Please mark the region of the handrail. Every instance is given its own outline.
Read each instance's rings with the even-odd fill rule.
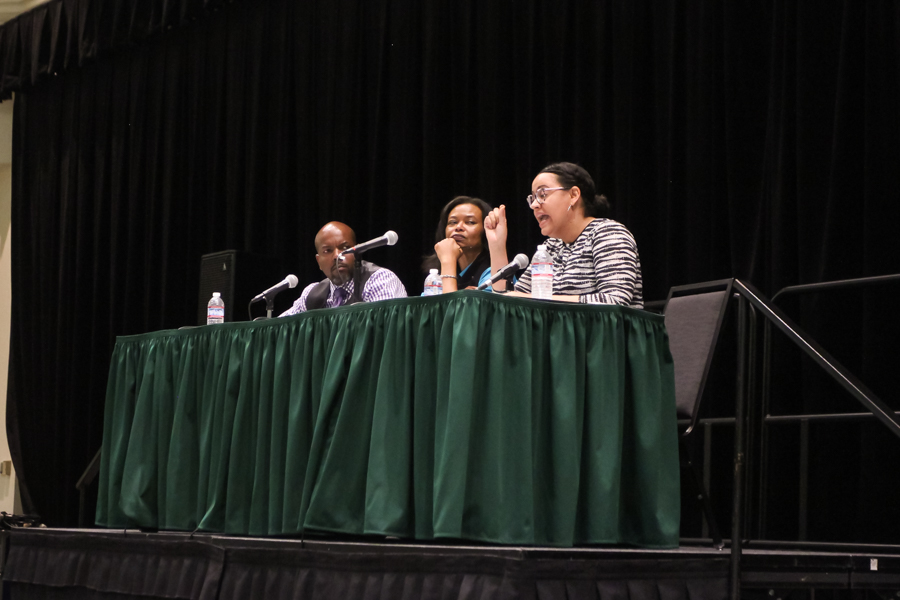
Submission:
[[[735,279],[734,289],[755,306],[767,319],[785,334],[867,409],[886,425],[894,434],[900,437],[900,421],[891,409],[860,381],[817,343],[807,335],[778,308],[770,304],[751,284]]]
[[[786,423],[793,423],[805,421],[815,422],[816,421],[827,421],[831,422],[840,421],[861,421],[876,418],[875,414],[868,412],[856,412],[852,413],[818,413],[794,415],[786,415],[766,416],[762,421],[775,424]],[[735,417],[710,417],[697,420],[697,425],[732,425],[735,421]],[[678,419],[677,424],[681,426],[685,426],[691,423],[691,419]],[[900,411],[895,411],[894,414],[900,418]]]
[[[750,329],[755,330],[755,326],[748,327],[749,314],[748,307],[764,316],[766,327],[766,351],[769,351],[769,327],[773,324],[846,390],[874,416],[884,423],[894,434],[900,437],[900,417],[822,347],[802,330],[782,311],[750,284],[734,278],[731,290],[738,299],[738,348],[737,393],[735,404],[734,478],[732,504],[732,526],[730,567],[730,598],[740,599],[740,581],[742,550],[742,534],[741,530],[743,493],[746,485],[744,463],[748,453],[748,445],[744,431],[747,418],[747,396],[753,397],[756,391],[747,382],[753,378],[754,351]],[[764,390],[768,391],[768,370],[764,364]],[[876,282],[867,281],[855,285],[870,285]],[[767,449],[764,443],[759,452],[764,453]],[[881,284],[886,278],[879,278],[877,282]],[[810,290],[812,286],[804,286],[804,290]],[[766,421],[764,413],[762,423]]]
[[[900,274],[876,276],[789,286],[783,288],[774,294],[770,301],[773,305],[780,297],[792,295],[866,287],[900,282]],[[770,422],[771,418],[769,414],[770,400],[771,358],[772,354],[771,323],[766,321],[764,329],[763,346],[762,385],[762,403],[760,409],[760,413],[764,422]],[[760,513],[758,523],[758,534],[764,535],[766,517],[763,499],[767,491],[767,478],[763,469],[760,473],[759,487],[760,505]],[[763,431],[761,436],[760,459],[763,463],[767,460],[768,452],[767,434]],[[869,411],[874,416],[878,416],[876,411]],[[822,420],[816,417],[811,420]]]
[[[786,286],[773,295],[770,301],[773,305],[781,295],[809,293],[839,289],[849,289],[883,284],[896,282],[900,283],[900,274],[894,274],[890,275],[885,275],[824,282]]]
[[[770,415],[765,418],[765,422],[774,424],[785,423],[793,423],[805,421],[812,422],[820,421],[827,422],[852,421],[862,421],[877,417],[873,413],[867,412],[859,413],[830,413],[803,415],[780,415],[774,416]],[[895,416],[900,417],[900,411],[893,411]]]
[[[748,361],[745,351],[745,341],[749,334],[747,324],[748,317],[747,304],[765,317],[767,330],[773,324],[864,406],[871,414],[880,420],[896,435],[900,438],[900,418],[881,400],[850,372],[786,316],[780,309],[773,305],[749,283],[734,278],[731,291],[739,297],[738,324],[738,354],[737,393],[734,422],[735,431],[734,482],[732,509],[731,581],[730,598],[740,598],[740,567],[742,552],[742,534],[741,529],[743,492],[746,484],[743,480],[745,459],[748,448],[743,431],[746,418],[746,396],[753,396],[752,385],[748,389],[745,378],[748,370],[752,371],[753,360]]]

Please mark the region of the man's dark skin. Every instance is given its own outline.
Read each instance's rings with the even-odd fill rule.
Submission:
[[[340,286],[349,281],[352,276],[355,265],[355,255],[351,254],[339,256],[340,252],[356,245],[356,239],[354,231],[344,223],[338,222],[329,222],[320,229],[315,238],[315,246],[317,251],[316,258],[319,267],[328,279],[336,286]]]

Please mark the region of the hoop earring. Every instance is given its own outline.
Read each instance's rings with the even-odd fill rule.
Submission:
[[[567,212],[571,211],[572,205],[570,204],[567,209]]]

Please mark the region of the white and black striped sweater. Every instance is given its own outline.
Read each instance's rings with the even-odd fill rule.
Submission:
[[[612,220],[600,218],[590,222],[572,244],[567,244],[560,239],[549,238],[545,243],[554,265],[553,293],[563,295],[579,295],[582,303],[616,304],[643,309],[641,266],[636,243],[631,233],[621,224]],[[529,266],[516,284],[515,290],[527,293],[531,292],[531,266]]]

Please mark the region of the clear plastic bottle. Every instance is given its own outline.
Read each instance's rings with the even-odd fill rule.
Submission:
[[[225,310],[224,303],[219,292],[214,292],[211,299],[208,304],[207,325],[224,323],[224,316]]]
[[[532,289],[531,294],[533,298],[549,299],[552,295],[553,283],[553,262],[546,249],[546,245],[539,245],[531,263]]]
[[[438,295],[442,294],[443,290],[442,285],[442,279],[437,269],[431,269],[425,281],[424,288],[424,296]]]

